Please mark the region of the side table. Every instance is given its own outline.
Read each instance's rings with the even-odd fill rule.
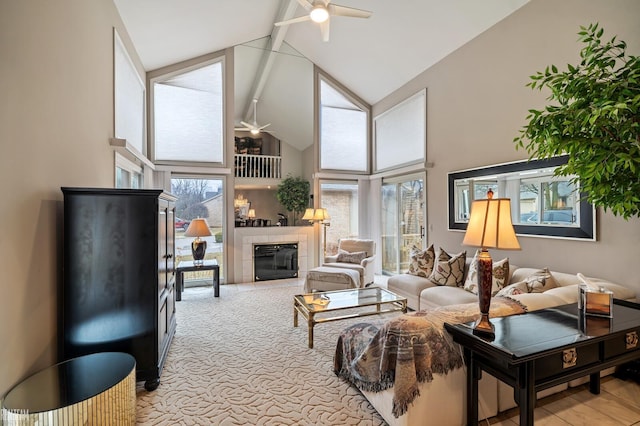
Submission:
[[[10,390],[2,403],[2,419],[9,425],[15,424],[60,425],[86,425],[113,424],[134,426],[136,422],[136,360],[131,354],[116,352],[104,352],[79,357],[64,361],[44,369],[28,377]]]
[[[184,290],[184,281],[183,274],[186,272],[205,271],[209,270],[213,271],[213,279],[214,297],[219,297],[219,287],[220,283],[219,272],[219,266],[216,258],[211,260],[205,260],[201,265],[194,265],[194,261],[181,261],[176,267],[176,300],[181,302],[181,295]]]
[[[537,392],[584,376],[590,375],[590,392],[597,395],[600,391],[600,371],[640,358],[640,304],[614,299],[613,318],[586,317],[578,311],[577,304],[572,304],[534,311],[523,314],[491,319],[495,327],[495,337],[493,341],[474,335],[470,324],[445,324],[446,329],[463,348],[467,372],[466,412],[468,425],[478,425],[478,381],[483,369],[513,388],[515,398],[520,410],[520,425],[530,426],[534,424],[534,412]]]

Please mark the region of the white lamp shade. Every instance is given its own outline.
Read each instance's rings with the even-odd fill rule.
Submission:
[[[324,208],[315,209],[311,208],[307,208],[301,220],[316,221],[329,221],[331,218],[326,209]]]
[[[192,220],[187,229],[184,235],[187,237],[197,237],[210,236],[212,235],[208,224],[205,218],[198,218]]]
[[[496,199],[491,199],[477,200],[472,203],[471,214],[463,242],[463,245],[485,248],[491,248],[509,250],[519,250],[520,246],[511,220],[511,214],[510,199],[506,198],[500,198]]]
[[[313,218],[314,221],[327,221],[331,219],[331,218],[326,209],[325,208],[321,208],[315,210]]]
[[[248,218],[255,218],[256,216],[256,214],[255,209],[249,209],[247,215]]]

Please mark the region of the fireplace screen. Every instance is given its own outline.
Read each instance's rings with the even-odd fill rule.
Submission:
[[[289,244],[259,244],[254,245],[254,271],[255,281],[261,281],[290,278],[294,278],[298,276],[298,244],[293,243]]]

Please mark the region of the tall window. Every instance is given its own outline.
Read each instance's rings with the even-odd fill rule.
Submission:
[[[325,181],[320,183],[321,197],[321,207],[326,209],[331,218],[330,225],[327,229],[327,239],[326,243],[327,255],[337,254],[338,240],[346,238],[353,238],[358,237],[359,233],[358,228],[358,186],[357,182],[333,182]]]
[[[142,155],[146,155],[145,135],[146,131],[145,124],[145,86],[115,28],[113,32],[114,42],[114,134],[116,138],[124,139]]]
[[[223,252],[224,200],[223,179],[210,176],[203,177],[175,176],[171,178],[171,193],[179,197],[176,203],[175,226],[176,262],[193,259],[191,249],[192,238],[183,236],[193,218],[205,218],[210,226],[211,237],[203,237],[207,243],[205,259],[216,259],[220,267],[221,280],[223,276]],[[185,275],[185,281],[207,279],[210,284],[210,278],[205,277],[211,273],[204,271]]]
[[[384,273],[391,274],[405,272],[408,268],[410,260],[410,250],[412,246],[422,247],[425,240],[424,213],[424,180],[420,175],[384,181],[382,187],[382,214],[381,218],[382,234],[382,269]]]
[[[368,112],[348,98],[327,82],[320,78],[320,169],[356,172],[368,172]]]
[[[223,128],[223,74],[222,60],[218,61],[197,69],[175,74],[169,77],[158,79],[153,82],[153,97],[154,155],[155,161],[183,161],[221,163],[223,159],[224,126]]]

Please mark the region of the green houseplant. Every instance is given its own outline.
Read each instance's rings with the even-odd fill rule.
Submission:
[[[556,169],[556,176],[577,176],[573,179],[578,182],[588,201],[627,219],[633,216],[640,217],[640,58],[626,54],[626,43],[613,37],[610,41],[602,41],[603,31],[597,23],[580,28],[579,39],[584,45],[580,52],[581,61],[577,66],[567,65],[567,71],[559,71],[557,66],[552,65],[530,77],[531,81],[526,85],[533,89],[549,89],[552,93],[547,99],[552,102],[541,110],[529,109],[528,122],[514,140],[517,147],[526,149],[532,158],[547,158],[563,154],[569,154],[568,163]]]
[[[309,200],[310,186],[309,182],[299,177],[293,177],[289,174],[278,186],[276,196],[281,205],[289,212],[294,212],[294,219],[293,224],[296,225],[297,214],[304,211],[307,208]]]

